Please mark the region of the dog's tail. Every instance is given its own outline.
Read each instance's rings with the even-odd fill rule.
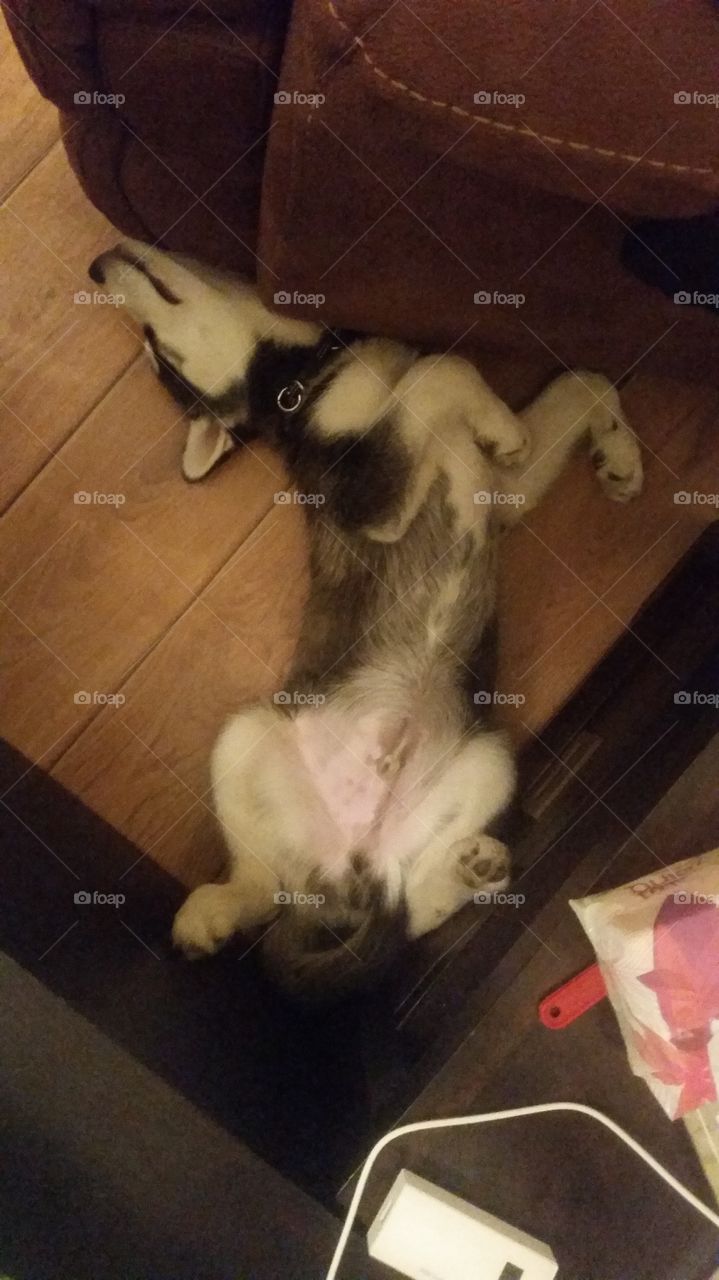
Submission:
[[[339,999],[369,986],[379,979],[407,942],[406,913],[403,903],[391,906],[387,901],[385,886],[370,876],[362,865],[356,862],[353,875],[338,885],[329,886],[317,880],[317,892],[287,895],[288,901],[282,905],[275,921],[266,932],[262,945],[263,960],[269,974],[287,994],[303,1002],[318,1003]]]

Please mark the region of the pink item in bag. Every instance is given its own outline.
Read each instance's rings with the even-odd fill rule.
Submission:
[[[672,865],[657,875],[646,876],[614,890],[570,902],[593,944],[610,998],[618,1018],[634,1073],[643,1077],[670,1117],[677,1118],[707,1102],[717,1101],[719,1073],[719,1007],[719,850]]]

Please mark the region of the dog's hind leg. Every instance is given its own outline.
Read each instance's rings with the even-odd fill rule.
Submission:
[[[442,857],[424,874],[413,875],[408,881],[405,892],[410,937],[417,938],[436,928],[469,901],[490,901],[493,894],[506,888],[509,882],[510,856],[507,847],[500,841],[484,833],[479,833],[459,841],[442,851]]]
[[[262,804],[256,790],[258,779],[268,764],[268,745],[273,744],[282,760],[282,745],[279,739],[287,725],[283,717],[272,708],[250,708],[231,719],[214,748],[211,767],[215,806],[229,853],[229,875],[226,882],[202,885],[191,893],[175,917],[172,940],[189,956],[214,953],[236,932],[268,923],[277,914],[280,883],[278,864],[281,847],[280,833],[274,830],[275,818],[271,806]]]
[[[424,848],[411,859],[404,879],[404,892],[410,936],[417,937],[435,928],[481,890],[490,893],[506,887],[511,862],[505,845],[485,833],[487,826],[507,807],[514,789],[515,773],[509,748],[501,735],[480,733],[464,744],[425,799],[414,808],[409,824],[413,839],[421,831],[424,836]],[[405,799],[411,803],[411,790]]]
[[[641,491],[643,475],[640,448],[636,438],[624,420],[618,393],[608,379],[598,374],[581,371],[560,375],[521,413],[522,420],[528,429],[531,442],[531,453],[519,472],[495,470],[495,486],[507,496],[497,511],[503,523],[514,523],[538,503],[559,474],[579,441],[587,436],[590,444],[590,455],[600,483],[609,497],[620,502],[627,502]]]

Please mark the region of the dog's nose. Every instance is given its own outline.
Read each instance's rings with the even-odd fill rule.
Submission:
[[[96,257],[90,265],[88,269],[88,273],[93,282],[99,284],[106,284],[106,269],[113,259],[122,258],[122,246],[119,244],[109,250],[105,251]]]
[[[103,253],[94,259],[89,266],[88,270],[88,274],[91,280],[95,283],[101,285],[105,283],[105,275],[103,263],[108,256],[108,253]]]

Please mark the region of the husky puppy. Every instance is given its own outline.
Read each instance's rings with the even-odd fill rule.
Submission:
[[[187,480],[198,480],[241,444],[260,437],[277,447],[306,506],[312,582],[292,668],[276,698],[239,709],[221,731],[210,762],[215,806],[230,854],[228,880],[194,889],[175,918],[173,940],[189,955],[212,953],[237,932],[264,927],[263,958],[288,990],[308,996],[346,990],[375,972],[402,940],[432,930],[481,889],[489,894],[507,885],[509,852],[489,831],[513,797],[515,771],[510,744],[490,721],[497,553],[500,532],[541,499],[579,438],[588,437],[597,477],[609,498],[626,502],[642,488],[642,466],[636,439],[623,421],[617,393],[605,378],[591,372],[561,375],[519,416],[495,396],[471,363],[452,355],[426,355],[394,341],[330,331],[268,310],[251,286],[181,257],[127,241],[92,263],[90,277],[124,295],[127,308],[141,325],[160,379],[187,413],[189,428],[182,467]]]

